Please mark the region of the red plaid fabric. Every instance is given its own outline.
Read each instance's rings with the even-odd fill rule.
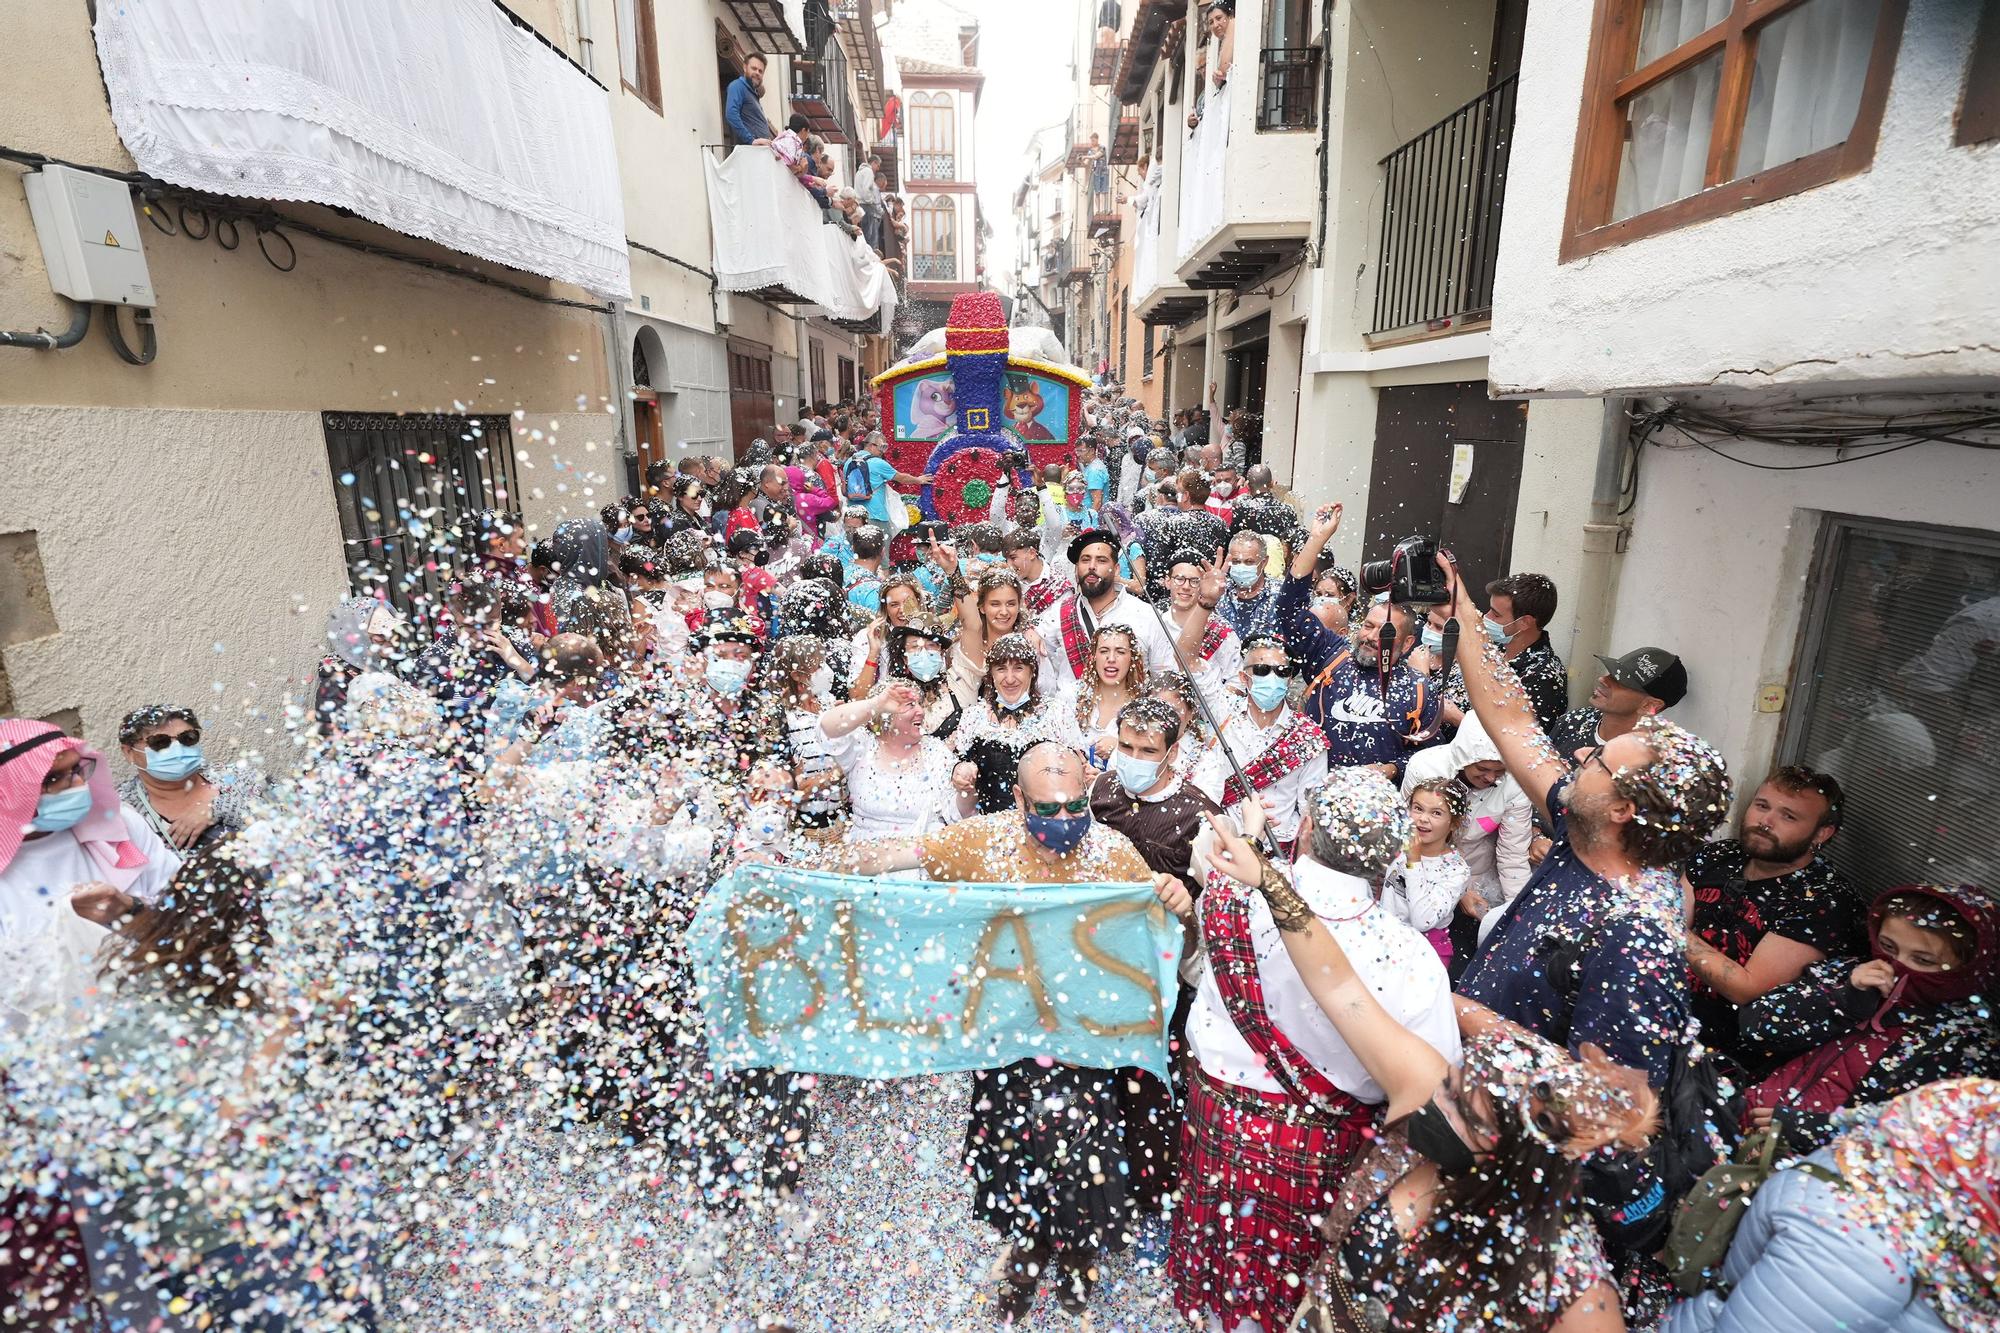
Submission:
[[[1086,676],[1091,649],[1089,637],[1083,627],[1076,596],[1071,596],[1062,603],[1058,618],[1063,648],[1075,676],[1080,680]]]
[[[1347,1110],[1332,1119],[1311,1113],[1287,1095],[1234,1087],[1213,1081],[1196,1068],[1189,1084],[1181,1141],[1180,1204],[1174,1214],[1168,1268],[1178,1311],[1204,1325],[1211,1314],[1232,1331],[1245,1319],[1266,1333],[1284,1333],[1304,1294],[1306,1277],[1327,1243],[1319,1229],[1344,1172],[1372,1132],[1375,1110],[1337,1092]]]
[[[1327,751],[1329,742],[1318,724],[1302,715],[1294,714],[1292,723],[1277,740],[1243,769],[1253,791],[1261,791],[1306,763]],[[1240,802],[1247,794],[1233,774],[1226,782],[1221,803],[1226,807]]]

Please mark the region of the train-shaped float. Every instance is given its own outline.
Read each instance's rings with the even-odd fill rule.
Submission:
[[[1012,487],[1033,485],[1023,469],[1007,477],[1002,460],[1025,456],[1037,474],[1048,463],[1075,466],[1075,445],[1083,431],[1084,392],[1091,382],[1087,372],[1062,360],[1063,350],[1048,329],[1007,328],[999,295],[990,291],[958,295],[953,301],[946,327],[921,338],[908,357],[874,379],[882,426],[889,439],[889,458],[901,473],[934,477],[916,499],[926,518],[957,524],[985,520],[1003,475]]]

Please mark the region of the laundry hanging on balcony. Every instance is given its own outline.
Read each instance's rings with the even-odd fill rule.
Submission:
[[[889,272],[866,242],[824,222],[821,208],[769,149],[753,145],[735,148],[724,160],[703,156],[714,245],[714,269],[719,286],[731,292],[771,292],[775,300],[799,299],[821,307],[832,319],[869,320],[886,332],[898,298]]]
[[[631,294],[621,187],[605,90],[489,0],[439,0],[399,6],[367,0],[124,0],[99,5],[95,33],[114,122],[140,170],[172,183],[220,195],[309,202],[343,208],[396,231],[618,299]]]

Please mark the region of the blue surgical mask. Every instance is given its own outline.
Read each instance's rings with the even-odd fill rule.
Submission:
[[[1029,811],[1024,816],[1028,833],[1049,851],[1058,855],[1068,854],[1086,837],[1092,823],[1091,815],[1069,816],[1041,816]]]
[[[742,692],[750,675],[751,666],[749,662],[710,656],[706,663],[705,676],[706,683],[719,694],[727,698],[734,698]]]
[[[912,677],[918,681],[927,683],[936,680],[944,671],[944,659],[942,654],[934,650],[922,650],[907,655],[907,666]]]
[[[1422,647],[1429,652],[1436,653],[1441,652],[1443,645],[1443,631],[1426,623],[1420,634],[1420,642]]]
[[[87,784],[59,792],[40,795],[31,826],[36,832],[51,833],[67,830],[80,823],[90,812],[94,798]]]
[[[1481,623],[1482,630],[1488,640],[1497,646],[1503,646],[1509,641],[1511,634],[1507,627],[1495,622],[1489,617],[1484,617]]]
[[[1148,790],[1157,782],[1163,765],[1162,761],[1142,759],[1119,751],[1112,756],[1111,767],[1118,780],[1128,793],[1137,795]]]
[[[1253,563],[1236,562],[1229,565],[1228,576],[1230,583],[1238,588],[1249,588],[1257,582],[1261,574],[1261,568]]]
[[[203,757],[200,745],[188,746],[175,741],[162,751],[146,753],[145,769],[148,775],[159,780],[171,782],[184,780],[202,769]]]
[[[614,534],[614,540],[622,544],[630,542],[633,532],[632,527],[628,525],[616,530]]]
[[[1249,697],[1254,705],[1264,711],[1274,711],[1285,701],[1289,692],[1289,680],[1281,675],[1252,676],[1249,687]]]

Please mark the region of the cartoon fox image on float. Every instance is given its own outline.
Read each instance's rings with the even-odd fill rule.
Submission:
[[[1014,432],[1024,441],[1049,442],[1055,439],[1054,435],[1036,419],[1044,409],[1045,402],[1033,378],[1021,375],[1010,375],[1007,379],[1005,393],[1005,413]]]

